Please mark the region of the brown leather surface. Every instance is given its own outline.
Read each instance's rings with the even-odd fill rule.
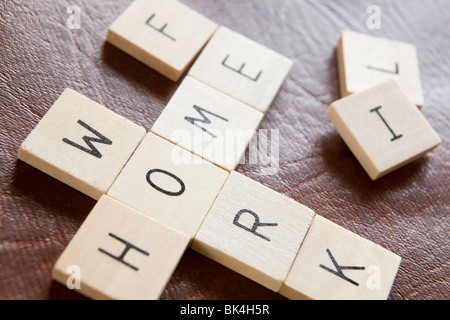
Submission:
[[[370,31],[366,28],[367,8],[374,1],[238,0],[182,0],[188,5],[221,24],[231,28],[293,59],[294,68],[260,127],[280,130],[280,173],[276,176],[260,176],[258,166],[242,165],[237,170],[308,206],[321,215],[401,256],[403,260],[391,294],[390,299],[450,299],[449,199],[448,182],[450,158],[449,142],[450,60],[450,2],[446,0],[427,2],[420,0],[376,1],[382,12],[382,29]],[[120,51],[104,42],[107,28],[132,0],[98,1],[47,1],[1,0],[0,5],[0,149],[0,299],[78,299],[83,297],[51,281],[51,271],[54,263],[94,205],[94,201],[18,160],[17,155],[20,144],[66,87],[70,87],[139,124],[149,130],[178,86]],[[339,98],[335,51],[339,33],[343,28],[413,43],[418,49],[425,100],[424,114],[443,140],[442,146],[432,153],[376,182],[372,182],[340,138],[324,113],[328,105]],[[188,249],[161,299],[282,299],[282,297]],[[72,4],[81,6],[81,30],[68,30],[66,7]]]

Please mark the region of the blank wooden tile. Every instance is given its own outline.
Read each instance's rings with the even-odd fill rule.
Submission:
[[[159,298],[188,245],[190,238],[154,220],[107,196],[103,196],[97,204],[56,263],[53,270],[53,278],[62,284],[76,284],[76,280],[80,280],[81,288],[77,289],[82,294],[94,299],[133,300],[154,300]]]
[[[267,111],[288,74],[293,64],[291,60],[243,36],[222,26],[212,38],[187,74],[210,85],[255,108],[263,112]]]
[[[329,118],[348,146],[372,179],[377,179],[413,161],[439,146],[441,140],[416,106],[408,99],[395,80],[388,81],[368,90],[342,99],[332,104],[326,112]]]
[[[186,77],[152,128],[151,131],[212,162],[228,170],[234,170],[244,154],[248,144],[255,133],[263,117],[262,113],[227,95],[190,77]]]
[[[108,195],[154,218],[164,224],[193,238],[226,180],[228,176],[228,172],[157,136],[150,132],[138,148],[109,191]]]
[[[247,277],[274,291],[278,291],[285,280],[314,216],[314,212],[308,208],[236,172],[232,172],[219,196],[194,239],[192,248],[202,254]]]
[[[107,191],[146,133],[145,129],[120,116],[70,89],[66,89],[60,97],[43,118],[23,143],[20,148],[18,157],[29,164],[97,200]]]
[[[216,24],[176,0],[136,0],[131,5],[110,27],[107,34],[107,41],[165,76],[173,81],[177,81],[192,63],[206,43],[218,28]]]
[[[416,48],[410,44],[348,31],[344,31],[341,35],[337,51],[339,76],[341,92],[342,97],[363,91],[379,84],[393,78],[397,80],[399,84],[413,103],[420,107],[423,107],[423,97]]]
[[[338,300],[380,300],[387,299],[397,273],[401,260],[399,256],[343,228],[320,216],[316,216],[306,237],[284,285],[279,293],[291,299]]]

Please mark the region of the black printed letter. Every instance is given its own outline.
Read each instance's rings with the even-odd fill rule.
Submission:
[[[356,286],[359,286],[359,284],[351,279],[345,276],[342,270],[365,270],[365,267],[357,266],[341,266],[337,263],[330,250],[328,249],[326,250],[336,270],[333,270],[323,265],[320,265],[321,268],[341,278],[342,279],[347,281]]]
[[[270,239],[263,235],[257,232],[258,227],[273,226],[278,226],[278,224],[276,223],[260,223],[260,221],[259,216],[254,212],[250,210],[244,209],[238,212],[235,217],[233,223],[237,226],[258,236],[267,241],[270,241]],[[254,222],[252,228],[248,228],[247,226],[242,225],[239,221],[239,220],[244,213],[248,213],[254,217]]]
[[[102,158],[102,155],[98,150],[93,144],[93,142],[101,143],[104,144],[108,145],[112,145],[113,142],[92,128],[81,120],[78,120],[77,124],[79,124],[97,136],[99,138],[95,138],[86,136],[83,137],[84,142],[88,145],[90,149],[84,147],[80,145],[65,138],[62,141],[83,151],[98,158]]]
[[[396,67],[395,71],[393,71],[385,69],[378,68],[370,66],[365,66],[369,69],[378,71],[392,74],[396,75],[399,74],[399,65],[400,64],[396,63]]]
[[[151,255],[149,253],[135,246],[129,242],[120,238],[117,236],[109,232],[109,236],[125,244],[126,246],[122,253],[119,257],[115,256],[108,252],[103,249],[99,248],[98,250],[103,253],[120,262],[136,271],[140,270],[136,267],[125,261],[124,259],[127,253],[132,249],[137,251],[146,256],[147,256]]]
[[[217,138],[216,136],[205,128],[195,122],[200,122],[206,124],[211,124],[211,120],[204,114],[206,113],[211,115],[228,123],[228,119],[204,109],[196,105],[192,106],[202,117],[202,119],[198,119],[191,117],[185,117],[185,120],[197,127],[201,129],[212,137]]]
[[[379,106],[369,111],[372,113],[373,112],[377,113],[380,118],[389,130],[392,133],[393,137],[391,140],[392,142],[396,140],[401,138],[404,135],[399,135],[395,134],[395,133],[388,124],[380,113],[379,111],[382,107],[383,106]]]
[[[148,172],[146,178],[147,178],[147,182],[154,188],[159,191],[169,196],[179,196],[183,194],[186,188],[184,182],[179,178],[175,175],[171,173],[164,170],[158,169],[153,169]],[[161,173],[166,175],[172,178],[177,181],[180,185],[180,190],[176,192],[168,191],[160,187],[153,183],[152,179],[151,181],[151,175],[154,173]]]
[[[227,68],[243,76],[252,81],[257,82],[262,74],[262,71],[260,71],[256,77],[252,77],[247,75],[243,73],[243,70],[246,65],[246,63],[243,63],[239,69],[236,69],[226,64],[230,56],[228,54],[224,60],[223,59],[222,65]]]
[[[159,32],[165,36],[173,41],[175,41],[177,40],[173,37],[164,32],[168,25],[167,23],[165,24],[160,28],[158,28],[154,26],[150,23],[153,19],[155,16],[155,14],[153,14],[146,22],[146,24],[155,30]]]

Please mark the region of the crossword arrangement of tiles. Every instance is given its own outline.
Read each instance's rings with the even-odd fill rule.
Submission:
[[[400,257],[316,214],[308,208],[234,171],[249,142],[245,141],[234,157],[225,157],[231,150],[224,149],[222,154],[208,154],[203,146],[224,142],[217,132],[228,130],[256,130],[292,66],[290,60],[226,28],[218,26],[176,0],[136,0],[110,27],[106,40],[176,82],[190,68],[187,76],[149,133],[144,129],[70,89],[66,90],[23,143],[18,158],[99,201],[53,268],[53,278],[65,285],[71,274],[71,265],[81,269],[81,293],[95,299],[158,299],[163,291],[185,250],[189,247],[274,291],[292,299],[387,299],[401,261]],[[342,95],[347,97],[332,104],[326,114],[372,179],[376,179],[413,160],[439,145],[440,140],[416,106],[423,106],[415,48],[409,45],[343,31],[338,48],[338,62]],[[191,138],[200,132],[207,143],[199,146],[188,143],[189,139],[173,140],[179,129]],[[174,154],[189,161],[175,162]]]

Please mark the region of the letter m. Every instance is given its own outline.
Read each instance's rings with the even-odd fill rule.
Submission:
[[[111,145],[113,142],[91,127],[81,120],[78,120],[78,124],[85,128],[95,135],[97,138],[86,136],[83,137],[83,141],[86,143],[89,148],[80,145],[66,138],[63,139],[63,142],[68,144],[81,150],[91,155],[100,159],[102,155],[99,151],[94,145],[93,142],[101,143],[102,144]]]
[[[186,116],[185,119],[187,121],[193,125],[201,129],[212,137],[217,139],[217,136],[212,133],[197,122],[199,122],[203,124],[210,124],[213,122],[205,115],[208,114],[226,122],[229,120],[221,116],[211,112],[196,105],[192,107],[201,115],[202,119],[199,119],[191,117]]]

